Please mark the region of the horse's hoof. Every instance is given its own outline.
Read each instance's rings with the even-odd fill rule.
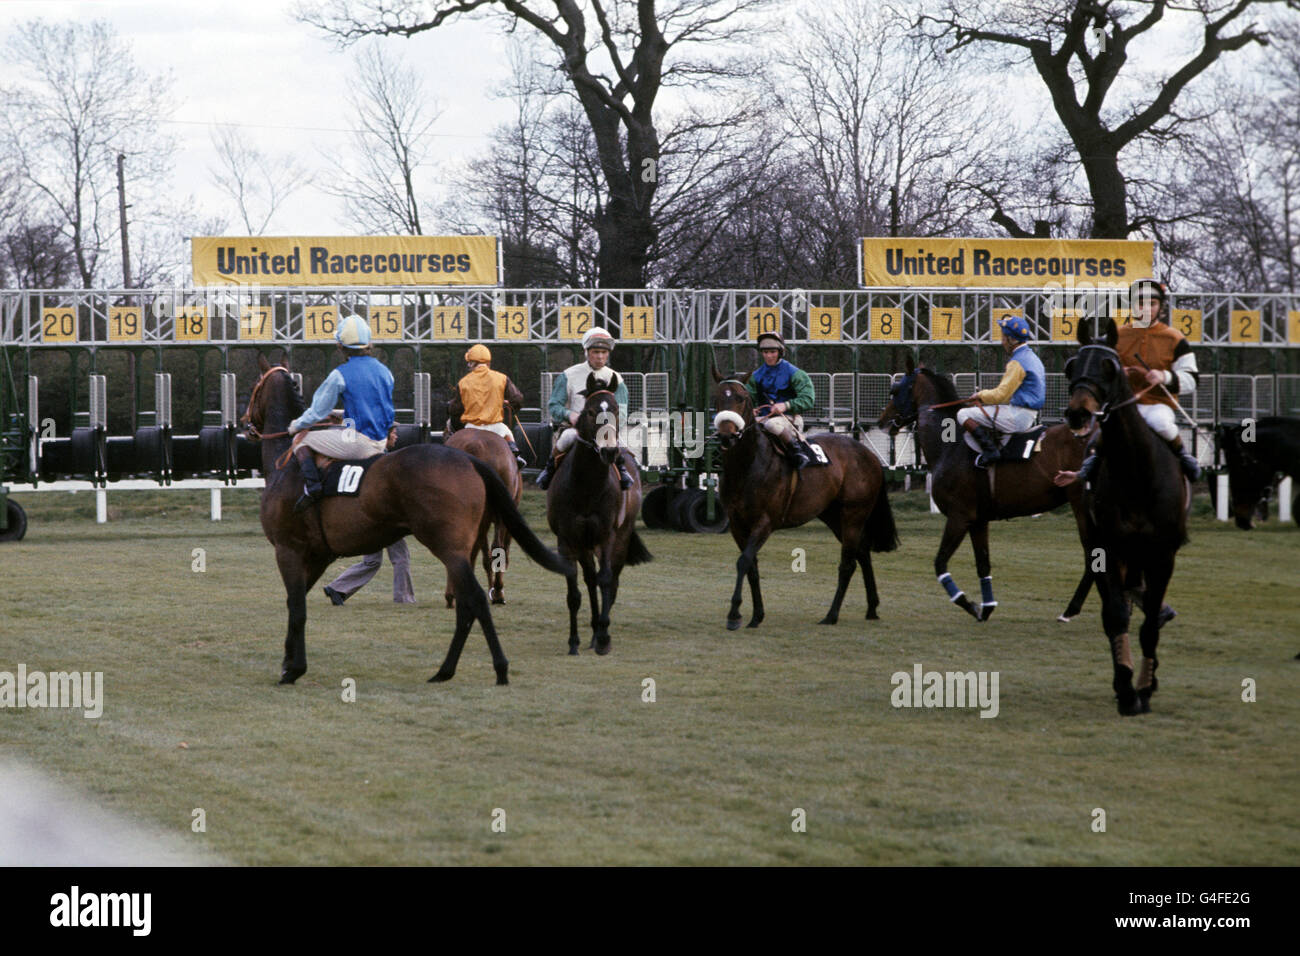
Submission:
[[[579,654],[578,645],[575,643],[569,645],[568,656],[578,656]]]
[[[1068,615],[1064,613],[1058,616],[1056,620],[1061,623],[1070,623],[1073,619],[1073,615]]]
[[[497,686],[509,685],[508,675],[505,671],[497,674],[496,682]]]
[[[491,604],[496,605],[502,605],[507,604],[503,594],[499,592],[493,592],[491,599]]]
[[[1168,605],[1164,605],[1161,609],[1158,616],[1158,627],[1161,628],[1178,616],[1175,609]]]
[[[307,672],[305,667],[289,667],[283,669],[281,677],[278,683],[284,685],[291,685],[295,683],[297,679]]]
[[[1119,714],[1122,716],[1133,716],[1142,714],[1144,712],[1138,698],[1134,695],[1132,699],[1127,702],[1121,699],[1117,703]]]
[[[998,605],[982,605],[981,622],[985,622],[990,618],[997,606]]]
[[[726,630],[733,631],[739,629],[741,625],[740,619],[738,618],[732,619],[730,618],[726,620]],[[1296,659],[1300,659],[1300,654],[1298,654]]]
[[[447,672],[440,670],[427,681],[430,683],[438,683],[448,681],[454,677],[454,672]]]
[[[875,608],[869,608],[866,614],[866,620],[878,620],[879,616]]]
[[[833,617],[828,614],[827,616],[822,619],[817,623],[820,625],[835,625],[838,619],[837,617]]]
[[[595,649],[596,654],[602,656],[607,655],[611,650],[611,645],[608,643],[596,646]]]
[[[761,624],[763,618],[753,618],[747,623],[746,627],[751,629],[756,628]]]
[[[455,601],[454,596],[445,596],[446,606],[448,610],[454,608],[454,603]]]

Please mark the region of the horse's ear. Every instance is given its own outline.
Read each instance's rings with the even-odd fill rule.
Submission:
[[[1116,346],[1118,339],[1118,327],[1113,318],[1109,318],[1107,322],[1105,333],[1105,344],[1112,349]]]
[[[905,369],[907,374],[912,374],[915,370],[915,362],[912,354],[908,352],[905,357]]]
[[[712,359],[711,372],[712,377],[715,384],[720,384],[724,379],[717,366],[716,362],[716,358],[711,356]]]
[[[260,372],[264,374],[272,367],[263,354],[259,353],[258,356],[258,365]]]
[[[749,381],[752,375],[754,370],[750,370],[745,373],[738,378],[739,382],[743,384]]]
[[[1093,340],[1091,321],[1085,318],[1080,318],[1077,323],[1077,340],[1081,346],[1086,346],[1091,345]]]

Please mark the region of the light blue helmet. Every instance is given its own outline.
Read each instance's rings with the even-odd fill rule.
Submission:
[[[336,329],[335,338],[340,346],[351,349],[361,349],[370,345],[371,339],[371,331],[366,321],[360,315],[347,315],[339,321]]]
[[[1008,316],[997,323],[1004,337],[1019,342],[1026,342],[1033,336],[1023,316]]]

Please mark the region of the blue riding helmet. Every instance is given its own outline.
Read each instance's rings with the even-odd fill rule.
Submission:
[[[335,334],[336,342],[345,348],[354,349],[360,349],[369,346],[371,339],[371,331],[365,320],[361,316],[353,314],[342,318],[338,323]]]
[[[1009,316],[999,321],[998,325],[1004,337],[1020,342],[1026,342],[1031,338],[1032,334],[1025,320],[1018,316]]]

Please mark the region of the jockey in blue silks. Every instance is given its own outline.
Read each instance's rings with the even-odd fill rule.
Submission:
[[[1032,335],[1023,317],[1012,316],[999,321],[1003,347],[1009,358],[1001,380],[995,388],[982,390],[970,398],[979,404],[959,410],[957,420],[974,438],[982,450],[975,460],[976,467],[983,468],[1000,460],[1000,443],[997,433],[1012,433],[1033,428],[1037,412],[1045,403],[1045,372],[1042,362],[1027,344]]]
[[[754,403],[756,416],[768,432],[775,436],[786,457],[800,470],[813,461],[813,453],[802,436],[803,425],[802,414],[815,406],[814,388],[808,374],[784,359],[785,345],[779,333],[767,332],[759,336],[757,346],[764,363],[751,373],[745,383]]]

